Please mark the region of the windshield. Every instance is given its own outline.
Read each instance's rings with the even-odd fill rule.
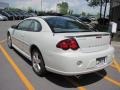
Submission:
[[[63,33],[76,32],[91,32],[89,29],[89,28],[82,24],[77,21],[74,20],[69,18],[63,17],[52,17],[48,18],[45,18],[45,20],[48,24],[53,32],[58,33]]]

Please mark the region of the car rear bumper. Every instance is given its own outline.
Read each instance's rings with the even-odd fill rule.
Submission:
[[[45,59],[46,69],[49,71],[63,75],[69,75],[67,76],[76,75],[85,74],[97,71],[103,69],[108,66],[112,63],[112,60],[114,56],[114,49],[111,45],[108,49],[102,51],[89,53],[82,53],[78,52],[74,53],[50,53],[46,56],[48,57],[43,58]],[[104,63],[100,65],[96,65],[96,59],[101,57],[106,57],[105,59],[105,63]]]

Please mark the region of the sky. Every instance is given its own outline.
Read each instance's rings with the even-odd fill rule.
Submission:
[[[87,2],[85,1],[87,0],[42,0],[42,5],[43,3],[42,8],[42,9],[46,11],[50,11],[51,10],[56,11],[56,6],[58,2],[60,2],[64,1],[68,2],[69,6],[69,8],[73,10],[75,14],[76,13],[79,14],[84,11],[84,12],[88,13],[95,14],[99,13],[100,9],[99,11],[99,7],[96,7],[92,8],[94,7],[89,7]],[[41,10],[41,0],[0,0],[0,2],[5,2],[9,3],[10,6],[13,7],[19,8],[26,9],[29,7],[33,7],[32,8],[37,10]],[[107,9],[107,15],[109,12],[109,6]]]

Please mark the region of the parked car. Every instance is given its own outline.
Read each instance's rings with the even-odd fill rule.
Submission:
[[[17,14],[19,16],[19,20],[26,18],[23,16],[25,15],[23,15],[17,11],[13,13]]]
[[[25,17],[25,18],[32,17],[32,15],[25,11],[21,10],[19,12],[23,14]]]
[[[15,17],[11,15],[5,11],[0,11],[0,15],[1,14],[7,17],[9,20],[13,20],[14,18]]]
[[[83,22],[87,24],[91,23],[91,20],[89,18],[85,17],[79,17],[79,19],[82,23]]]
[[[7,17],[0,14],[0,21],[7,21],[9,19]]]
[[[28,13],[24,13],[29,17],[33,17],[34,16]]]
[[[19,20],[20,18],[20,16],[13,11],[10,11],[8,12],[14,16],[16,20]]]
[[[94,28],[95,23],[94,25],[94,23],[87,24],[79,19],[78,17],[69,15],[64,15],[64,17],[67,17],[77,21],[82,24],[86,27],[90,29],[90,30],[97,31],[98,31],[98,30]]]
[[[17,25],[15,25],[8,29],[7,35],[7,39],[8,47],[11,48],[13,47],[21,53],[30,60],[32,61],[32,66],[34,71],[39,75],[44,75],[46,71],[50,71],[59,74],[71,76],[74,75],[78,75],[85,74],[101,70],[108,66],[112,63],[112,59],[114,55],[114,49],[110,44],[110,34],[105,32],[95,32],[90,30],[82,24],[78,22],[77,21],[66,17],[58,16],[45,16],[41,17],[31,17],[26,19],[22,21]]]
[[[17,20],[18,18],[18,16],[11,11],[5,11],[12,16],[13,16],[13,20]]]
[[[22,11],[19,11],[19,15],[20,14],[24,16],[24,18],[28,18],[29,16],[29,15]]]
[[[34,13],[28,13],[32,16],[30,17],[35,17],[38,16]]]
[[[93,16],[92,16],[88,18],[92,21],[97,21],[97,18]]]
[[[75,16],[69,15],[64,15],[64,17],[67,17],[72,19],[75,20],[79,21],[79,18]]]

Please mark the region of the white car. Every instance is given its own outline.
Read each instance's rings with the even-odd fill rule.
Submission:
[[[95,32],[90,30],[82,24],[72,19],[66,17],[58,16],[45,16],[41,17],[31,17],[26,19],[22,21],[17,25],[15,25],[8,29],[7,36],[8,47],[12,48],[13,47],[21,53],[30,60],[32,61],[32,66],[34,71],[39,75],[44,75],[46,71],[48,71],[63,75],[67,75],[68,76],[85,74],[97,71],[103,69],[111,64],[114,56],[114,49],[110,44],[110,35],[109,33],[101,32]]]
[[[7,17],[0,14],[0,21],[5,21],[9,19]]]

